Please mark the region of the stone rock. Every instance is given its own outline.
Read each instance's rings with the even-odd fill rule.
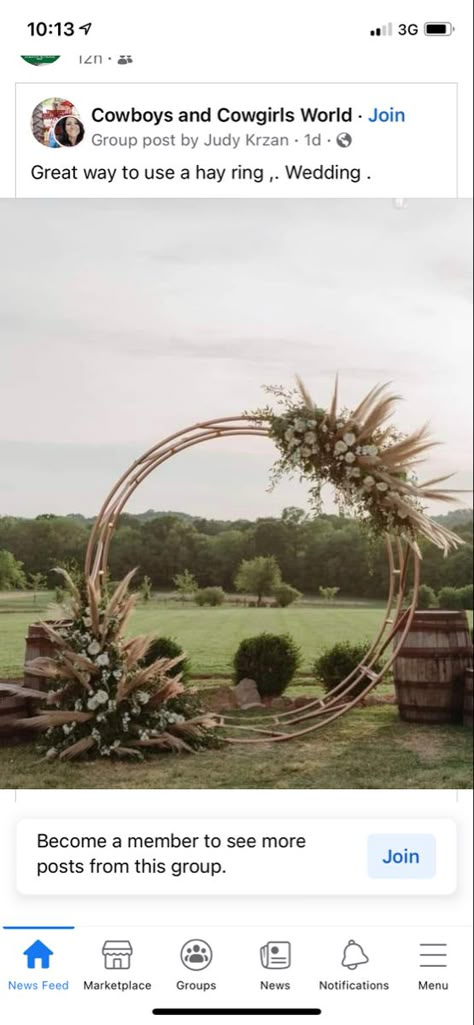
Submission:
[[[244,678],[234,687],[234,693],[237,700],[238,707],[243,710],[247,710],[253,708],[262,706],[261,698],[255,680],[248,678]]]

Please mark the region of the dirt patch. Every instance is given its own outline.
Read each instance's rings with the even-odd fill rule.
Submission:
[[[367,707],[385,705],[396,705],[396,699],[395,694],[382,694],[378,695],[374,694],[369,694],[361,703],[361,707]]]
[[[197,690],[199,698],[204,707],[210,711],[221,713],[229,712],[238,709],[238,706],[233,687],[229,686],[219,686],[215,687],[208,687]],[[306,695],[299,695],[294,698],[283,696],[275,698],[263,698],[262,707],[264,711],[286,712],[300,709],[316,699],[313,693]]]
[[[420,728],[418,727],[416,736],[407,737],[397,741],[398,745],[408,751],[419,756],[423,760],[430,761],[437,760],[445,755],[445,736],[436,733],[436,726],[431,728],[433,732],[420,733]]]

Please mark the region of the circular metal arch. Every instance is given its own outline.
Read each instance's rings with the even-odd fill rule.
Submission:
[[[379,631],[358,667],[322,698],[315,699],[292,711],[249,718],[243,715],[218,716],[216,724],[225,729],[227,743],[265,744],[286,741],[314,732],[359,705],[381,681],[394,662],[409,630],[417,604],[420,575],[420,556],[408,541],[404,546],[398,537],[385,536],[388,564],[388,592],[385,612]],[[258,423],[249,414],[200,422],[166,437],[143,454],[124,472],[106,497],[93,526],[86,553],[85,574],[100,594],[107,571],[110,547],[118,520],[129,500],[141,483],[156,469],[173,456],[194,446],[213,439],[240,436],[269,437],[269,427],[262,421]],[[410,571],[412,588],[408,607],[403,607]],[[392,643],[392,648],[382,668],[378,669],[376,665]],[[242,738],[241,733],[251,734]]]

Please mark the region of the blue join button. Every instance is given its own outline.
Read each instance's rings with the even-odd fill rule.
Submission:
[[[368,873],[370,878],[383,879],[387,878],[398,879],[429,879],[434,877],[436,873],[436,838],[431,834],[375,834],[368,837]]]

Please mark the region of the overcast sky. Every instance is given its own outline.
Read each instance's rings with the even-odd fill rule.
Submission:
[[[234,414],[263,403],[262,383],[291,384],[297,371],[322,406],[329,402],[335,370],[340,370],[342,403],[353,406],[375,383],[389,379],[404,398],[396,421],[406,431],[429,419],[435,436],[445,443],[429,459],[427,475],[457,470],[456,487],[470,487],[470,201],[410,201],[402,210],[385,200],[315,201],[4,201],[0,202],[1,269],[0,284],[0,515],[33,516],[43,512],[94,514],[117,476],[145,449],[165,435],[201,419]],[[265,490],[274,449],[266,440],[246,438],[208,443],[174,458],[137,491],[129,510],[174,509],[217,518],[279,514],[284,505],[305,503],[301,485],[284,483],[270,497]]]

